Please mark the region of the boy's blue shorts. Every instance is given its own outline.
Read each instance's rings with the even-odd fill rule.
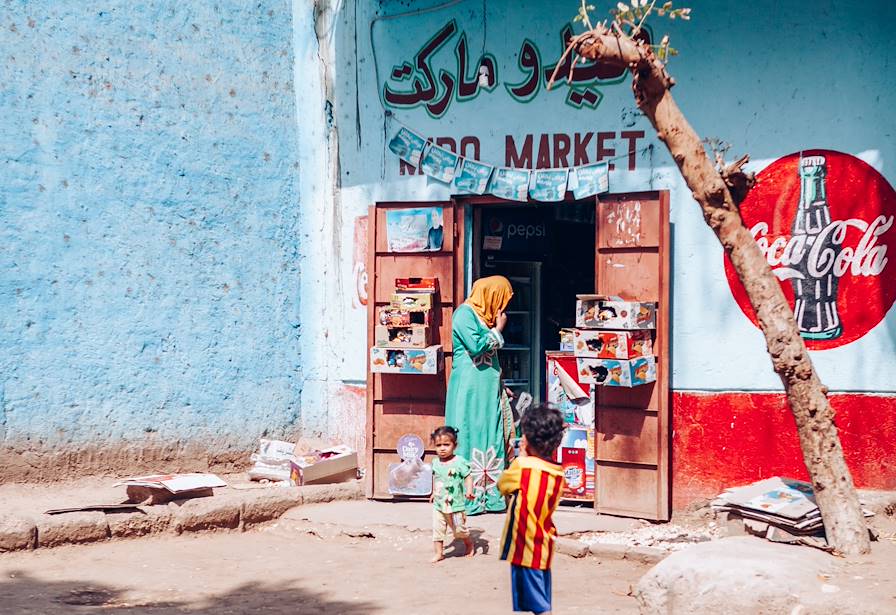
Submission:
[[[544,613],[552,610],[551,570],[540,570],[511,565],[511,585],[514,611],[523,612]]]

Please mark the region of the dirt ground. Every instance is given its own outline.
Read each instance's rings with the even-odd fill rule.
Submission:
[[[349,528],[310,521],[301,511],[254,532],[150,538],[0,555],[0,614],[100,613],[277,614],[457,613],[510,613],[509,566],[498,559],[492,530],[475,533],[478,551],[474,559],[451,557],[436,565],[428,564],[432,543],[428,531],[391,526]],[[626,561],[599,561],[591,556],[579,560],[557,554],[554,563],[555,613],[637,613],[636,602],[627,593],[649,566]]]

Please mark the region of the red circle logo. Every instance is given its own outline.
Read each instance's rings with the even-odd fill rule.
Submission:
[[[795,315],[801,334],[810,350],[823,350],[848,344],[862,337],[882,320],[896,299],[896,268],[888,259],[889,246],[896,246],[896,193],[883,176],[865,162],[851,155],[829,150],[807,150],[780,158],[757,175],[757,183],[740,206],[742,218],[778,279]],[[725,272],[732,294],[745,315],[757,326],[757,318],[726,254]]]

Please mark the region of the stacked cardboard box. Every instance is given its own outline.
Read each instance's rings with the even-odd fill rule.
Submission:
[[[731,513],[743,518],[758,521],[784,530],[790,534],[798,536],[815,534],[823,529],[821,514],[817,506],[812,485],[810,483],[789,478],[773,477],[744,486],[727,489],[711,502],[714,511]],[[865,517],[874,514],[863,509]]]
[[[441,345],[432,345],[432,317],[438,285],[437,278],[400,278],[395,280],[396,292],[391,295],[390,305],[379,307],[374,333],[374,346],[370,351],[370,368],[372,372],[385,373],[433,374],[441,372],[444,362]]]
[[[656,304],[651,302],[624,301],[620,298],[595,295],[579,295],[577,299],[576,318],[577,328],[574,332],[574,352],[577,358],[578,377],[581,382],[606,386],[632,387],[656,381],[656,364],[653,351],[651,330],[655,328],[656,314]]]

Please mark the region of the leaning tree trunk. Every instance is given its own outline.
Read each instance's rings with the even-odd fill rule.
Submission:
[[[674,83],[650,48],[643,43],[599,27],[573,40],[571,49],[585,59],[628,68],[633,76],[633,88],[637,105],[650,121],[670,152],[709,225],[726,251],[756,313],[774,368],[782,382],[797,425],[804,461],[811,479],[828,539],[836,552],[848,555],[867,553],[870,549],[868,532],[850,472],[845,462],[826,388],[817,376],[789,305],[776,278],[741,218],[738,207],[752,184],[752,179],[741,171],[745,158],[719,172],[710,161],[703,144],[674,101],[670,89]]]

